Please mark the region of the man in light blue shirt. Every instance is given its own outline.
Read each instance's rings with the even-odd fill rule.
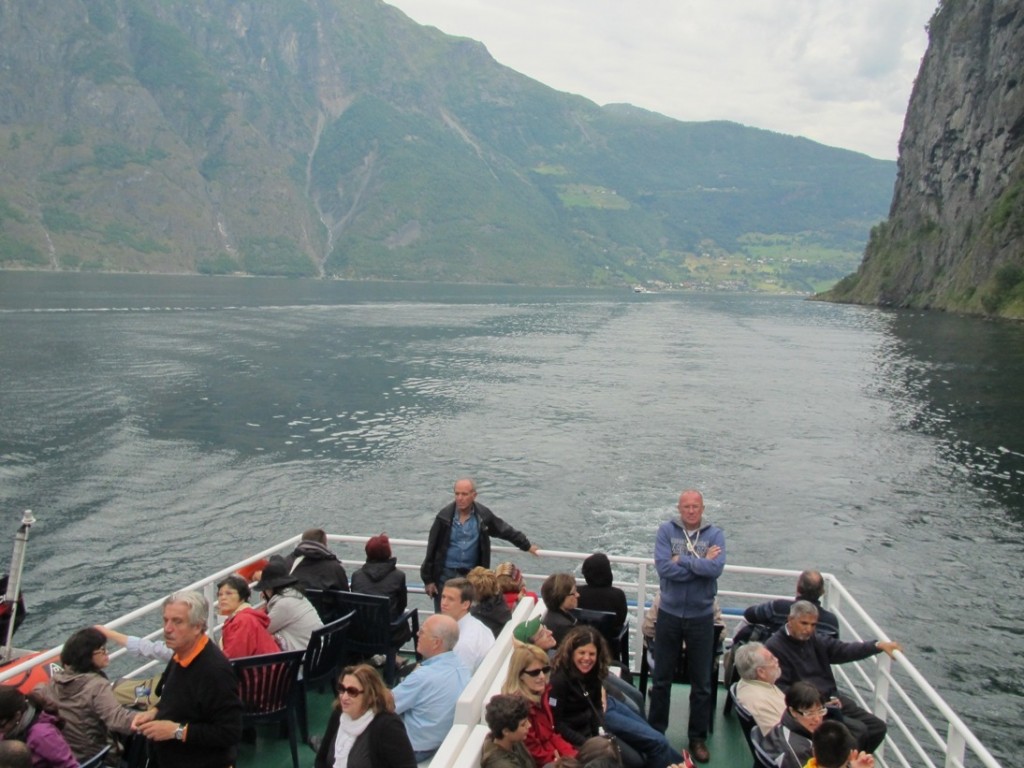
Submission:
[[[469,682],[472,674],[452,651],[458,641],[459,634],[458,625],[450,616],[432,615],[421,626],[416,648],[424,660],[411,674],[390,692],[394,702],[394,712],[401,715],[418,763],[432,757],[453,725],[456,701]]]

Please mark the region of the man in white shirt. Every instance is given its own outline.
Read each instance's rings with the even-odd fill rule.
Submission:
[[[474,597],[473,587],[467,579],[459,577],[445,581],[440,600],[442,614],[449,616],[458,623],[459,639],[454,648],[454,652],[471,672],[475,671],[495,641],[493,633],[481,622],[469,613]]]

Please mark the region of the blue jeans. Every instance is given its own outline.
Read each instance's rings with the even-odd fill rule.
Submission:
[[[688,738],[706,740],[711,716],[711,671],[714,649],[714,614],[696,618],[683,618],[659,610],[656,623],[654,645],[654,668],[652,676],[648,721],[652,727],[663,733],[667,727],[669,716],[671,685],[683,643],[685,642],[687,670],[690,687]]]
[[[623,703],[611,697],[607,697],[607,710],[604,714],[607,730],[642,754],[647,768],[664,768],[669,765],[683,762],[681,754],[670,746],[664,735],[653,728],[638,714]]]

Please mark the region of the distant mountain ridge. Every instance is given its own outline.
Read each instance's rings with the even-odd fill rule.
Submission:
[[[902,307],[932,308],[1024,319],[1024,8],[1018,0],[943,0],[929,24],[929,42],[911,98],[900,143],[899,174],[888,219],[873,230],[859,270],[822,297],[838,301]]]
[[[379,0],[281,0],[243,3],[230,0],[52,0],[46,3],[0,3],[0,267],[263,274],[528,283],[610,284],[658,281],[706,285],[729,281],[741,287],[811,290],[852,270],[871,226],[885,215],[895,164],[730,122],[684,123],[626,105],[600,107],[581,97],[560,93],[494,62],[482,44],[421,26]]]

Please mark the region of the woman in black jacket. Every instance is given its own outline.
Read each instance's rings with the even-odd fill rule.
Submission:
[[[388,597],[391,620],[395,620],[406,610],[408,599],[405,573],[397,568],[397,559],[393,557],[388,536],[383,533],[369,539],[365,544],[366,562],[362,567],[353,573],[351,580],[351,591],[357,593],[384,596]],[[401,646],[412,637],[407,621],[396,629],[392,641],[397,646]]]
[[[570,630],[558,647],[554,663],[549,700],[557,731],[577,748],[586,739],[606,732],[616,738],[623,764],[628,768],[661,768],[683,762],[683,756],[668,744],[664,735],[656,731],[637,713],[613,696],[607,696],[602,684],[609,672],[609,656],[606,643],[600,632],[586,625],[580,625]]]
[[[339,684],[339,693],[314,763],[315,768],[416,768],[417,762],[402,719],[392,712],[387,711],[387,695],[383,680],[374,668],[365,664],[344,668]],[[344,762],[336,762],[336,758],[342,758]]]

